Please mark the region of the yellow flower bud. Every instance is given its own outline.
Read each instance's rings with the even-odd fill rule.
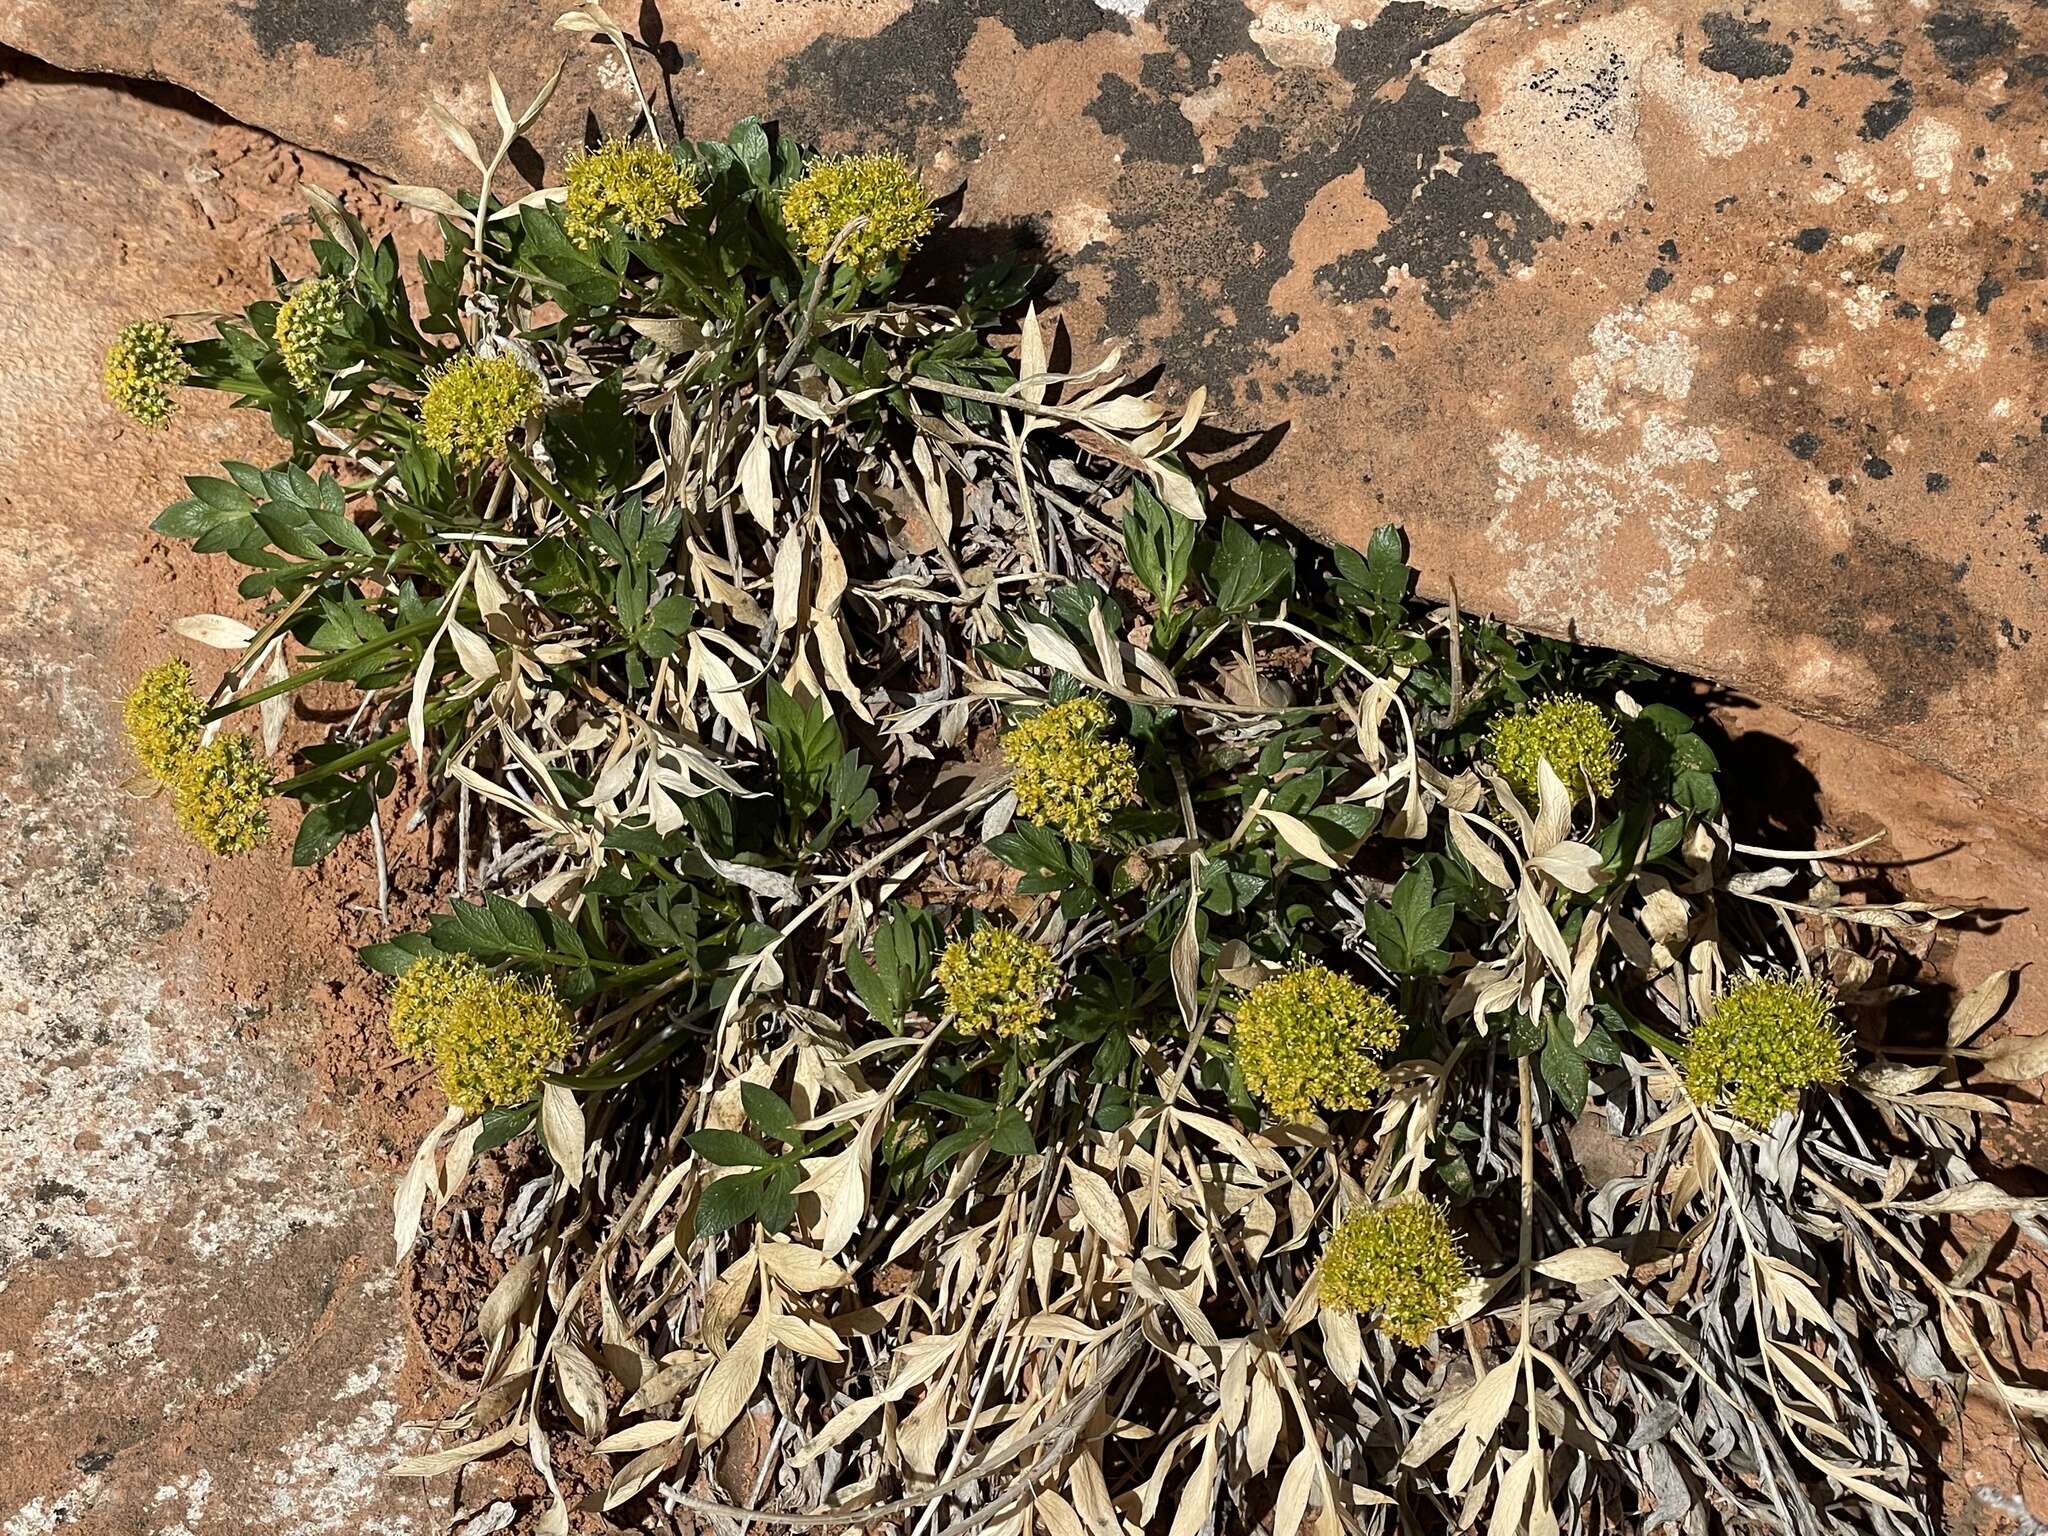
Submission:
[[[430,372],[421,410],[422,435],[429,445],[466,467],[474,467],[502,455],[514,430],[541,408],[543,396],[541,380],[519,357],[507,352],[488,357],[468,356]]]
[[[273,789],[273,776],[247,736],[233,734],[216,737],[211,743],[193,748],[179,759],[172,781],[174,815],[186,832],[211,853],[230,856],[245,853],[266,842],[271,832],[266,802]]]
[[[433,1056],[440,1083],[450,1102],[472,1113],[529,1099],[539,1090],[543,1075],[561,1061],[576,1043],[572,1021],[556,996],[551,983],[533,983],[515,976],[492,976],[463,989],[434,1043]]]
[[[171,782],[182,759],[198,745],[202,732],[204,707],[194,691],[190,665],[179,659],[167,659],[143,671],[124,704],[124,720],[134,752],[145,771],[161,782]]]
[[[693,171],[658,146],[613,140],[571,160],[567,172],[562,227],[578,245],[587,246],[604,239],[614,227],[632,236],[651,236],[701,202]]]
[[[171,327],[161,322],[135,321],[122,328],[104,358],[103,379],[108,398],[126,414],[143,426],[158,430],[166,426],[178,407],[170,391],[185,378],[187,370]]]
[[[1850,1063],[1848,1041],[1836,1017],[1833,993],[1826,982],[1813,978],[1793,979],[1781,974],[1749,978],[1729,988],[1690,1034],[1682,1065],[1688,1093],[1700,1104],[1725,1103],[1732,1114],[1759,1128],[1766,1127],[1782,1113],[1795,1107],[1803,1090],[1810,1086],[1837,1086],[1846,1079]]]
[[[1588,792],[1602,799],[1614,795],[1620,762],[1619,742],[1607,713],[1591,700],[1569,693],[1542,698],[1531,712],[1497,718],[1489,729],[1485,753],[1501,776],[1533,813],[1539,800],[1538,763],[1547,760],[1564,785],[1573,805],[1582,801]]]
[[[311,393],[322,384],[321,349],[327,337],[340,325],[343,318],[342,296],[344,286],[341,278],[328,276],[302,283],[280,304],[274,328],[275,339],[289,378],[301,392]]]
[[[388,1025],[393,1042],[409,1056],[428,1058],[457,1002],[473,984],[487,979],[488,974],[478,962],[465,955],[446,956],[430,955],[416,960],[399,978],[391,995]]]

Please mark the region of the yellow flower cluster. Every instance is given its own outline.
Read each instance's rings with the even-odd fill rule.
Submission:
[[[267,840],[271,829],[265,803],[273,788],[272,774],[248,737],[228,734],[203,745],[204,707],[194,688],[190,666],[181,660],[168,659],[144,670],[124,702],[124,720],[134,753],[146,772],[171,790],[174,818],[200,845],[215,854],[234,855],[249,851]]]
[[[265,842],[271,832],[266,803],[273,789],[273,776],[246,735],[223,735],[184,754],[172,779],[173,809],[177,821],[200,845],[218,856],[244,854]]]
[[[144,770],[159,782],[171,782],[182,759],[198,745],[202,732],[204,708],[195,691],[190,666],[180,659],[167,659],[145,670],[124,702],[124,720],[134,752]]]
[[[466,467],[478,466],[502,454],[514,430],[541,408],[543,393],[540,377],[516,356],[505,351],[490,357],[470,356],[431,371],[421,409],[422,434],[429,445]]]
[[[930,196],[906,162],[895,154],[853,154],[818,160],[783,194],[782,211],[784,222],[809,260],[821,263],[844,228],[857,219],[865,221],[839,244],[836,260],[866,274],[903,257],[933,228],[935,217]]]
[[[1056,705],[1020,722],[1001,736],[1002,750],[1014,769],[1014,786],[1021,813],[1080,845],[1096,844],[1114,811],[1136,800],[1137,774],[1133,750],[1128,742],[1101,740],[1112,716],[1101,700],[1085,696]]]
[[[171,328],[162,322],[136,321],[122,327],[104,360],[103,379],[107,396],[120,410],[145,427],[160,429],[167,425],[178,406],[170,391],[185,378],[186,366]]]
[[[1009,930],[986,927],[946,946],[936,971],[953,1023],[962,1033],[1011,1037],[1028,1034],[1048,1016],[1047,1000],[1057,981],[1057,965],[1047,949]]]
[[[701,202],[693,171],[658,146],[610,139],[594,151],[577,155],[568,165],[562,226],[579,247],[602,241],[614,227],[632,236],[651,236]]]
[[[295,387],[308,394],[322,383],[320,352],[327,337],[341,324],[343,317],[342,296],[344,285],[340,277],[324,276],[301,284],[280,304],[273,333],[287,372]]]
[[[1615,792],[1620,764],[1620,746],[1609,716],[1595,703],[1579,695],[1559,694],[1541,698],[1532,712],[1498,718],[1490,728],[1485,751],[1496,770],[1533,813],[1538,803],[1538,764],[1546,759],[1562,781],[1573,805],[1583,800],[1588,792],[1605,799]]]
[[[544,1074],[561,1061],[576,1044],[575,1025],[548,982],[535,983],[516,976],[494,974],[467,956],[432,956],[416,961],[399,980],[392,995],[388,1022],[393,1041],[410,1056],[431,1062],[448,1101],[472,1115],[500,1105],[523,1103],[538,1091]]]
[[[1418,1346],[1450,1320],[1473,1276],[1443,1207],[1415,1195],[1348,1215],[1331,1237],[1320,1264],[1320,1298],[1332,1309],[1370,1315],[1383,1333]]]
[[[1732,1114],[1761,1129],[1798,1103],[1801,1092],[1809,1086],[1836,1086],[1843,1082],[1849,1069],[1849,1044],[1836,1016],[1833,993],[1824,980],[1767,975],[1739,982],[1724,993],[1689,1037],[1683,1063],[1686,1090],[1701,1104],[1724,1102]]]
[[[1247,1087],[1279,1119],[1297,1119],[1312,1110],[1342,1110],[1367,1108],[1385,1081],[1381,1060],[1398,1045],[1404,1029],[1398,1012],[1388,1000],[1320,964],[1300,968],[1255,986],[1238,1005],[1230,1043]]]

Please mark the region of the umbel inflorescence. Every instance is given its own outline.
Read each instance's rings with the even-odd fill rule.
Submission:
[[[535,982],[516,975],[493,973],[468,956],[425,956],[405,971],[392,992],[388,1023],[393,1042],[409,1055],[432,1064],[448,1101],[472,1113],[527,1100],[538,1090],[544,1074],[560,1063],[576,1043],[574,1023],[549,982]]]
[[[200,742],[205,708],[195,693],[190,665],[175,657],[155,664],[141,674],[124,704],[124,718],[131,744],[144,771],[161,782],[170,782],[179,764]]]
[[[1453,1318],[1473,1275],[1443,1207],[1417,1196],[1350,1213],[1331,1236],[1319,1266],[1320,1298],[1326,1307],[1369,1315],[1380,1329],[1403,1342],[1420,1345]]]
[[[1717,1000],[1689,1037],[1683,1063],[1687,1091],[1701,1104],[1725,1103],[1731,1114],[1761,1129],[1795,1106],[1806,1088],[1839,1086],[1848,1074],[1848,1040],[1836,1017],[1833,990],[1819,978],[1768,974],[1736,982]]]
[[[562,223],[564,229],[578,245],[591,246],[615,231],[630,236],[647,236],[680,219],[702,200],[693,172],[660,146],[608,139],[597,149],[577,156],[568,165]]]
[[[518,356],[508,351],[486,357],[468,356],[430,372],[420,414],[422,436],[433,448],[466,467],[475,467],[504,455],[513,433],[540,409],[544,391],[539,376]]]
[[[166,426],[177,407],[171,390],[185,379],[187,369],[169,324],[157,321],[136,321],[124,326],[106,355],[103,374],[107,396],[116,406],[140,424],[154,429]]]
[[[1128,742],[1103,738],[1112,720],[1107,705],[1095,697],[1081,697],[1050,706],[1014,725],[1001,739],[1002,750],[1013,769],[1013,786],[1021,814],[1050,827],[1071,841],[1089,846],[1100,842],[1113,814],[1136,800],[1138,778],[1134,751]]]
[[[1277,1118],[1293,1120],[1314,1111],[1361,1109],[1369,1106],[1385,1082],[1384,1059],[1400,1042],[1403,1031],[1399,1013],[1386,998],[1321,965],[1307,965],[1256,985],[1236,1008],[1230,1045],[1248,1090]]]
[[[290,380],[300,391],[310,393],[324,381],[320,355],[329,335],[342,323],[344,283],[339,277],[323,276],[298,284],[278,308],[275,330],[276,345]]]
[[[965,1034],[1026,1037],[1046,1018],[1048,998],[1058,979],[1058,969],[1048,949],[1006,928],[984,927],[949,945],[942,954],[936,975],[954,1026]]]
[[[190,667],[181,660],[171,659],[153,665],[142,674],[124,703],[124,718],[132,748],[144,771],[170,791],[174,814],[182,829],[209,852],[228,856],[249,852],[267,840],[270,830],[267,802],[273,787],[273,776],[248,737],[228,732],[209,742],[203,740],[204,708],[193,687]]]
[[[1531,812],[1536,808],[1539,796],[1539,763],[1548,761],[1575,805],[1590,795],[1603,800],[1614,795],[1620,764],[1620,747],[1613,724],[1602,707],[1577,694],[1555,694],[1540,699],[1533,710],[1499,717],[1490,728],[1485,750],[1494,767]]]
[[[839,156],[817,162],[783,195],[782,216],[806,257],[822,263],[837,247],[836,260],[859,271],[870,271],[892,261],[901,261],[931,230],[936,219],[930,197],[909,165],[894,154],[870,153]]]

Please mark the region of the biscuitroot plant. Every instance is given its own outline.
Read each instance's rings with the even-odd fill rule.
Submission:
[[[280,461],[193,479],[158,531],[241,563],[247,620],[195,615],[179,631],[231,653],[216,679],[172,660],[144,675],[129,709],[137,755],[189,827],[224,854],[260,843],[274,798],[297,803],[297,863],[404,814],[452,827],[446,910],[363,954],[392,980],[392,1040],[434,1070],[451,1104],[397,1191],[400,1256],[493,1148],[538,1139],[495,1242],[507,1268],[473,1319],[471,1397],[410,1475],[512,1450],[545,1474],[542,1530],[591,1516],[661,1531],[764,1511],[779,1526],[916,1531],[1933,1531],[1928,1424],[1976,1393],[2018,1420],[2037,1411],[1985,1253],[1948,1247],[1947,1215],[2014,1209],[1967,1159],[1993,1083],[2034,1071],[2030,1045],[1974,1046],[2010,983],[1993,976],[1916,1055],[1892,1051],[1914,947],[1947,909],[1850,901],[1827,874],[1855,849],[1774,852],[1739,841],[1681,686],[1646,667],[1421,603],[1396,529],[1333,550],[1214,511],[1183,452],[1203,402],[1170,410],[1107,361],[1070,366],[1014,263],[963,275],[917,171],[891,154],[821,157],[749,120],[718,141],[675,140],[650,112],[529,197],[466,193],[400,192],[439,213],[442,247],[411,278],[348,210],[316,198],[321,236],[268,298],[198,334],[143,321],[114,342],[109,391],[147,425],[198,384],[269,413]],[[564,1493],[549,1447],[572,1432],[612,1459],[608,1486]],[[302,693],[335,725],[272,768]],[[399,758],[420,764],[422,796],[397,803]],[[569,24],[632,45],[594,8]]]

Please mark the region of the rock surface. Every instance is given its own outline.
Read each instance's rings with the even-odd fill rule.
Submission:
[[[131,312],[206,308],[237,300],[263,280],[265,247],[302,215],[295,158],[259,136],[112,90],[0,73],[0,436],[0,871],[0,1122],[0,1533],[108,1536],[405,1536],[444,1529],[419,1490],[384,1478],[395,1449],[420,1439],[401,1427],[401,1341],[383,1165],[355,1154],[338,1122],[323,1123],[317,1079],[295,1063],[304,1031],[222,998],[201,932],[221,919],[211,888],[267,878],[245,864],[228,877],[175,847],[160,807],[123,792],[132,766],[118,726],[128,625],[144,623],[156,648],[165,616],[231,604],[231,581],[170,591],[137,571],[147,510],[175,493],[177,472],[261,448],[263,423],[200,403],[162,435],[128,427],[100,398],[99,353]],[[306,946],[293,906],[270,891],[263,964],[280,978]]]
[[[639,74],[702,134],[756,111],[830,146],[896,144],[959,192],[958,221],[974,238],[1040,246],[1066,274],[1057,293],[1083,353],[1128,340],[1180,390],[1207,382],[1224,426],[1267,432],[1235,491],[1324,533],[1355,537],[1388,516],[1406,522],[1431,587],[1466,604],[1663,660],[1881,739],[2035,814],[2048,787],[2048,421],[2048,11],[2025,0],[1576,1],[1490,5],[1455,0],[647,0],[618,14],[654,45]],[[436,105],[488,136],[487,65],[522,100],[565,55],[574,62],[517,165],[540,179],[591,126],[629,127],[632,82],[604,43],[550,30],[530,9],[414,1],[0,0],[0,39],[65,66],[177,80],[247,121],[410,182],[471,180],[429,111]]]

